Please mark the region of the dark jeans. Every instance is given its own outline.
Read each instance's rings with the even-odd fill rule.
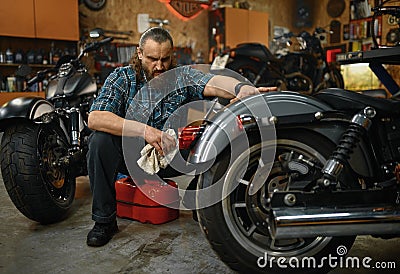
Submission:
[[[158,174],[158,177],[149,175],[142,170],[136,163],[140,156],[140,151],[144,144],[143,139],[137,138],[130,138],[128,143],[129,147],[129,173],[124,160],[122,145],[122,137],[98,131],[96,131],[91,134],[89,141],[89,150],[87,156],[88,172],[91,190],[93,195],[92,214],[92,219],[97,222],[102,223],[107,223],[116,219],[116,198],[115,183],[116,177],[119,172],[130,176],[136,180],[140,180],[145,178],[150,179],[167,178],[182,175],[182,173],[174,169],[169,166],[165,169],[161,169]],[[188,151],[182,151],[176,155],[178,156],[182,155],[183,159],[187,159]],[[175,157],[173,161],[177,161],[182,160],[182,157]]]

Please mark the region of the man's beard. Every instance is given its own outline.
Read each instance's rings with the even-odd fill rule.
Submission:
[[[143,66],[143,70],[146,77],[147,81],[149,81],[155,77],[156,76],[166,71],[167,70],[156,70],[150,71],[147,67]]]

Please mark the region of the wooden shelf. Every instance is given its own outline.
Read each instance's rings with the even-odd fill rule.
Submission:
[[[2,106],[9,101],[15,98],[22,97],[28,97],[32,96],[45,98],[45,92],[0,92],[0,106]]]
[[[27,65],[32,68],[50,68],[54,67],[54,65],[44,64],[23,64],[11,63],[13,64],[5,63],[0,63],[0,66],[3,67],[17,67],[21,65]]]

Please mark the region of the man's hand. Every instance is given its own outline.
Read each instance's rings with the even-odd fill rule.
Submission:
[[[145,141],[153,146],[160,155],[164,155],[166,154],[176,146],[175,140],[173,137],[166,133],[155,128],[146,125],[145,130],[144,137]]]
[[[240,89],[240,90],[236,97],[230,100],[230,103],[232,103],[238,100],[247,96],[259,94],[263,92],[277,91],[277,87],[258,87],[258,88],[248,85],[243,85]]]
[[[257,88],[260,93],[265,92],[277,91],[279,89],[276,87],[259,87]]]

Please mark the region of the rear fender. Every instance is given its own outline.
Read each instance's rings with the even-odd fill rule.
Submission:
[[[267,125],[272,117],[307,114],[313,114],[317,112],[333,110],[329,106],[311,97],[307,97],[298,93],[290,92],[272,92],[260,95],[247,97],[239,101],[234,103],[218,113],[210,122],[194,147],[194,152],[190,159],[194,163],[204,163],[212,160],[224,150],[229,145],[231,141],[235,139],[243,133],[243,129],[241,129],[237,122],[237,116],[242,115],[247,115],[258,118],[260,123],[264,123]]]
[[[52,112],[55,108],[52,104],[40,97],[20,97],[11,100],[3,105],[0,109],[0,130],[3,131],[8,124],[17,119],[24,119],[33,120],[37,118],[46,113]]]
[[[316,115],[320,113],[332,112],[335,110],[323,102],[311,97],[292,92],[274,92],[245,98],[229,106],[213,118],[193,148],[190,158],[190,163],[204,166],[211,166],[211,163],[215,161],[218,155],[232,143],[232,141],[245,134],[244,129],[238,123],[238,115],[244,115],[250,117],[256,117],[256,119],[249,119],[258,122],[249,124],[248,127],[269,128],[267,136],[261,136],[262,140],[271,140],[276,137],[275,130],[279,130],[280,127],[287,129],[299,127],[311,130],[318,133],[336,144],[338,143],[348,124],[343,122],[339,123],[314,123]],[[363,142],[357,148],[350,161],[352,166],[355,171],[366,176],[371,175],[374,165],[368,145]],[[360,161],[363,157],[365,161]],[[352,160],[354,157],[357,161]]]

